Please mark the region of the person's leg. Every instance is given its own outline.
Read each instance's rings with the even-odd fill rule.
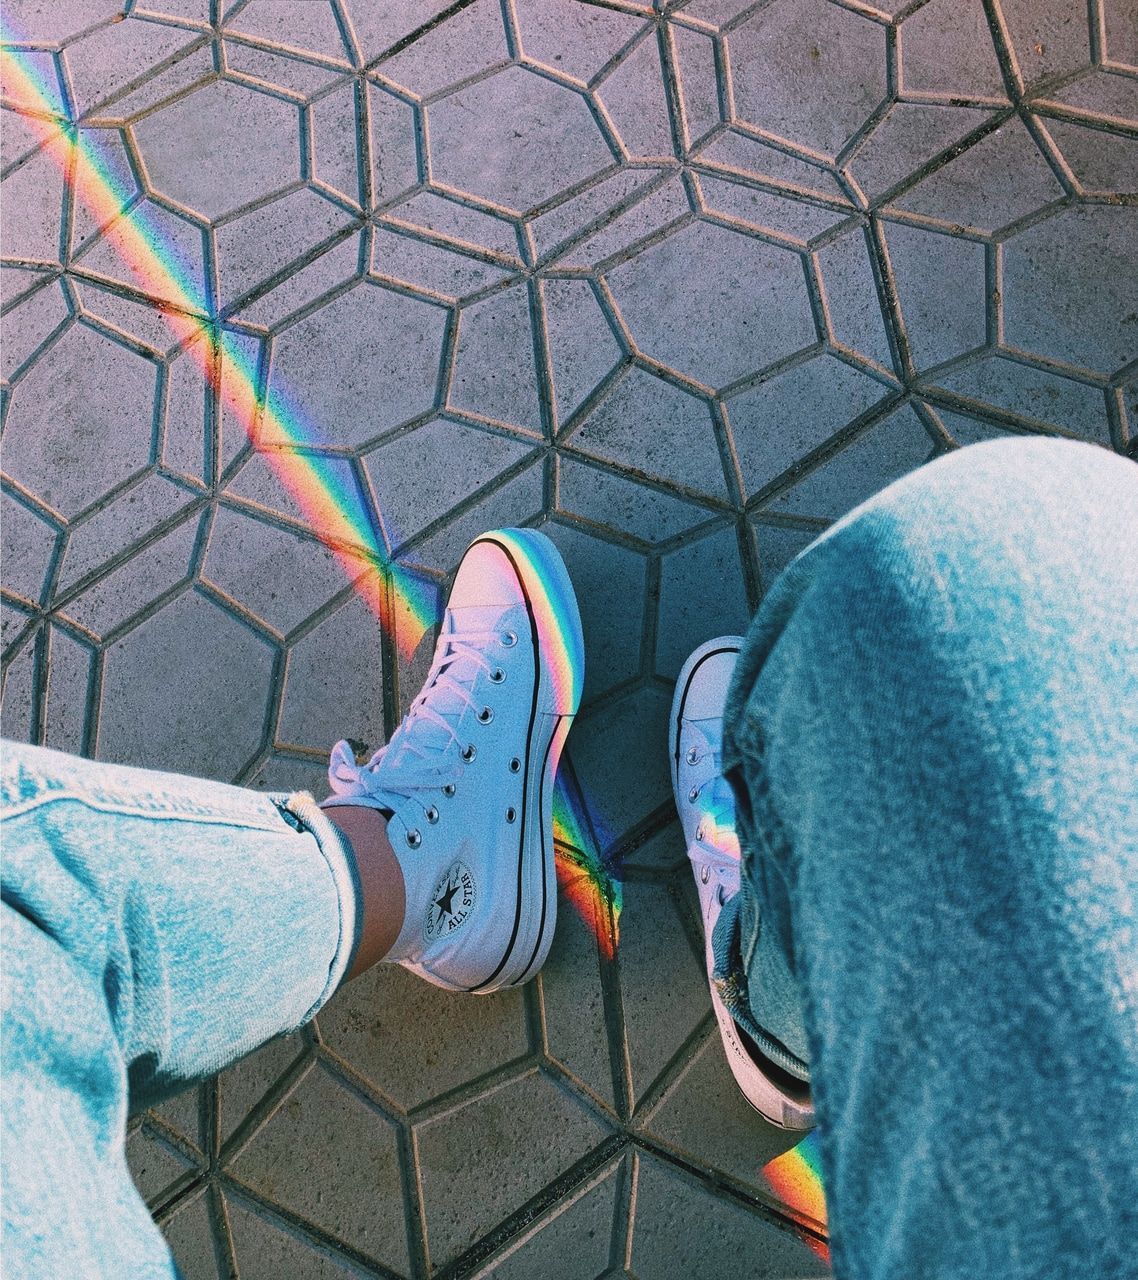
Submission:
[[[13,1276],[174,1274],[165,1246],[135,1191],[124,1160],[126,1114],[223,1067],[268,1039],[307,1022],[346,975],[360,924],[354,866],[343,841],[308,797],[271,796],[194,779],[90,762],[41,749],[5,743],[3,764],[3,1045],[4,1255]]]
[[[1092,446],[1028,439],[970,447],[904,478],[840,522],[784,571],[765,600],[737,665],[726,716],[724,767],[736,791],[745,885],[717,946],[738,960],[734,975],[756,1022],[809,1057],[837,1275],[867,1278],[1134,1274],[1133,1242],[1138,1236],[1138,723],[1138,473],[1132,463]],[[785,995],[801,990],[802,1016]]]
[[[228,1065],[270,1037],[294,1029],[313,1016],[342,981],[383,957],[450,989],[489,991],[533,977],[548,952],[556,917],[551,802],[557,759],[582,692],[582,638],[572,585],[552,542],[533,530],[500,530],[476,540],[459,568],[426,684],[391,741],[363,766],[344,742],[334,748],[329,773],[333,794],[320,809],[308,795],[271,796],[195,779],[95,763],[36,748],[4,744],[2,779],[4,991],[2,1149],[4,1162],[3,1243],[5,1275],[173,1275],[169,1254],[131,1183],[124,1156],[125,1115]]]

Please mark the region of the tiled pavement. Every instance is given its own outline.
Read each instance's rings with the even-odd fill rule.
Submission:
[[[618,947],[608,955],[613,906],[570,889],[550,965],[526,991],[475,1001],[443,995],[397,970],[374,972],[343,991],[305,1034],[277,1043],[133,1126],[128,1147],[137,1178],[188,1277],[416,1275],[707,1277],[824,1274],[816,1251],[786,1227],[762,1164],[781,1146],[735,1095],[717,1045],[697,957],[697,925],[662,756],[669,683],[693,643],[742,626],[774,573],[836,515],[938,451],[1010,431],[1069,435],[1132,451],[1138,410],[1138,5],[1132,0],[693,1],[662,5],[574,0],[153,0],[11,0],[9,38],[152,231],[158,251],[274,396],[288,395],[297,429],[359,489],[389,555],[443,585],[471,534],[494,524],[539,522],[564,551],[581,595],[589,654],[586,705],[570,749],[600,863],[622,887]],[[3,118],[3,732],[63,748],[269,787],[321,787],[323,754],[341,733],[374,748],[414,692],[430,639],[409,659],[351,588],[186,341],[162,318],[157,274],[141,279],[42,148],[20,83],[6,78]]]

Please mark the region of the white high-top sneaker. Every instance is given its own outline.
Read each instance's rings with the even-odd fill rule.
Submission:
[[[551,811],[554,774],[582,692],[583,640],[577,604],[567,570],[551,540],[529,528],[488,532],[471,543],[456,574],[429,675],[399,728],[366,765],[358,766],[346,741],[333,748],[329,772],[333,795],[325,804],[361,804],[389,811],[387,834],[403,873],[407,895],[404,925],[388,958],[446,989],[486,993],[526,981],[541,968],[552,940],[557,913]]]
[[[800,1079],[801,1065],[774,1041],[760,1044],[737,1023],[722,1001],[713,981],[712,934],[725,903],[741,888],[741,849],[736,835],[733,793],[721,773],[722,719],[729,685],[743,639],[735,635],[712,639],[695,650],[682,667],[674,693],[669,732],[669,754],[675,799],[696,882],[705,937],[705,961],[713,1007],[730,1069],[748,1102],[770,1123],[787,1130],[808,1130],[814,1126],[814,1113],[807,1082]]]

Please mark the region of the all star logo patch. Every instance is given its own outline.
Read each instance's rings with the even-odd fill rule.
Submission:
[[[475,882],[471,871],[463,862],[455,861],[435,885],[428,908],[424,932],[425,940],[430,943],[453,934],[471,914],[476,900]]]

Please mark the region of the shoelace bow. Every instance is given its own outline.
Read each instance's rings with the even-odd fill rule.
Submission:
[[[405,718],[388,743],[377,750],[365,765],[358,765],[347,742],[338,742],[333,750],[329,772],[331,786],[338,794],[365,793],[374,798],[401,797],[414,800],[429,809],[420,793],[442,789],[457,782],[462,772],[462,758],[453,749],[464,741],[459,729],[464,715],[477,706],[472,687],[480,671],[493,672],[494,666],[478,646],[500,637],[495,629],[446,633],[440,636],[431,675],[412,703]]]

